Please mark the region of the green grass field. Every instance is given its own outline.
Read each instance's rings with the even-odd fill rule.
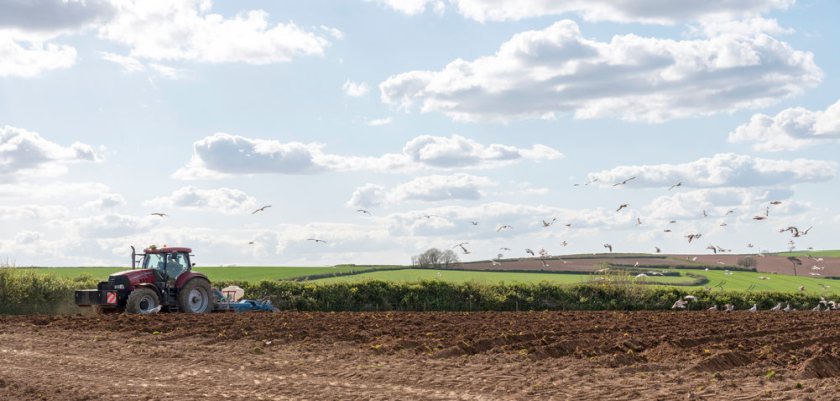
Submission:
[[[828,258],[840,258],[840,250],[821,250],[817,251],[804,251],[786,252],[774,254],[772,255],[788,257],[789,256],[803,257],[808,256]]]
[[[205,273],[213,282],[232,281],[243,281],[254,282],[266,280],[284,280],[313,275],[370,271],[365,273],[320,279],[312,282],[316,283],[359,282],[373,280],[400,282],[414,282],[424,280],[441,280],[449,282],[514,283],[532,283],[547,282],[561,284],[578,284],[590,282],[597,276],[585,273],[579,274],[528,273],[522,272],[495,272],[411,269],[379,271],[372,271],[385,266],[339,266],[337,267],[200,267],[195,270]],[[723,270],[676,270],[683,274],[679,277],[668,277],[652,276],[644,279],[649,282],[656,282],[664,285],[691,282],[692,278],[685,275],[687,273],[697,274],[707,277],[709,281],[706,286],[725,290],[740,291],[768,291],[795,292],[803,285],[808,293],[840,294],[840,281],[820,278],[736,271],[728,275]],[[94,268],[51,268],[19,269],[44,274],[53,274],[64,277],[73,277],[88,275],[96,279],[105,280],[109,274],[125,269],[118,268],[96,267]],[[702,286],[684,288],[702,289]]]
[[[597,276],[589,274],[561,274],[539,273],[494,272],[407,269],[403,270],[372,272],[349,276],[344,276],[315,280],[314,283],[358,282],[373,280],[401,282],[409,282],[425,280],[441,280],[449,282],[520,283],[533,283],[546,282],[562,284],[577,284],[590,282]],[[681,273],[681,277],[669,277],[653,276],[645,278],[646,281],[666,284],[673,283],[684,283],[694,280],[684,274],[689,273],[705,276],[709,279],[708,287],[737,291],[764,291],[797,292],[802,285],[809,293],[840,293],[840,281],[827,279],[776,274],[747,272],[732,272],[728,275],[724,270],[676,270]],[[702,289],[703,285],[683,288]]]
[[[545,282],[563,284],[580,284],[592,281],[599,276],[587,273],[575,274],[506,272],[486,272],[476,271],[442,270],[407,269],[403,270],[372,272],[349,276],[344,276],[315,280],[314,283],[358,282],[372,280],[399,282],[413,282],[425,280],[439,280],[458,283],[465,282],[500,283],[534,283]],[[682,283],[694,280],[688,276],[672,277],[655,276],[645,278],[646,281],[652,281],[665,284],[672,283]]]
[[[386,266],[348,266],[326,267],[267,267],[263,266],[253,267],[244,267],[196,267],[195,271],[206,274],[211,281],[249,281],[253,282],[267,280],[282,280],[313,275],[340,273],[346,273],[354,271],[367,271]],[[76,277],[84,275],[88,275],[100,280],[106,280],[109,275],[116,272],[128,270],[124,268],[96,267],[84,268],[67,267],[69,268],[44,268],[18,269],[44,274],[53,274],[63,277]]]

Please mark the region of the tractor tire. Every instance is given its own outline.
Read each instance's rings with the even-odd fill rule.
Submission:
[[[148,313],[160,305],[160,300],[156,291],[150,288],[144,287],[139,287],[130,293],[126,303],[126,313],[133,314]]]
[[[198,278],[194,278],[186,283],[179,291],[178,296],[178,305],[181,312],[188,313],[207,313],[212,312],[215,307],[215,303],[212,294],[210,283],[204,279]]]

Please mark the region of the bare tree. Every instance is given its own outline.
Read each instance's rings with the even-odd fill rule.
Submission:
[[[414,256],[412,259],[412,265],[423,268],[442,268],[440,267],[448,268],[450,265],[459,261],[457,254],[451,250],[442,251],[436,248],[431,248],[419,255]]]
[[[798,275],[797,272],[796,268],[798,265],[802,265],[802,261],[796,257],[792,256],[786,258],[792,263],[794,271],[794,275],[796,276]]]

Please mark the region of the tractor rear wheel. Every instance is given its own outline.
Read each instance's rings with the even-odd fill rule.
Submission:
[[[126,303],[126,312],[130,314],[148,313],[160,305],[160,301],[157,292],[150,288],[140,287],[130,293]]]
[[[178,297],[179,308],[182,312],[189,313],[210,313],[214,308],[214,303],[210,283],[204,279],[194,278],[188,282],[179,290]]]

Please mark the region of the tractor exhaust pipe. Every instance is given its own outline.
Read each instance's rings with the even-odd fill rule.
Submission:
[[[132,257],[131,255],[132,265],[132,270],[136,268],[136,251],[134,246],[133,245],[131,246],[132,252]]]

